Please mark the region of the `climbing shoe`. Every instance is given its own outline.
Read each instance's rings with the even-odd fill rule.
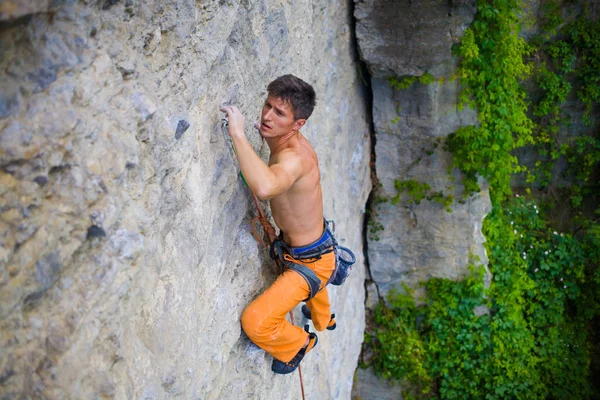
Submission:
[[[305,355],[317,345],[318,339],[317,335],[315,333],[309,332],[309,343],[304,347],[294,356],[292,360],[286,363],[278,360],[274,358],[272,365],[272,372],[279,374],[288,374],[296,370]],[[308,325],[306,325],[305,329],[308,333]]]
[[[331,318],[329,323],[326,329],[331,331],[335,329],[336,327],[335,314],[331,314]],[[309,308],[304,304],[301,309],[302,313],[307,319],[311,319],[311,312]]]

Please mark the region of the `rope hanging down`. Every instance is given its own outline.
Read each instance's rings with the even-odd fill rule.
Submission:
[[[276,232],[274,228],[264,213],[257,197],[252,193],[255,204],[259,215],[253,218],[251,223],[252,227],[253,234],[256,240],[264,247],[268,247],[276,238]],[[257,222],[259,222],[262,227],[265,234],[269,243],[267,244],[261,239],[258,233],[255,228]]]
[[[253,235],[258,242],[264,247],[269,247],[277,237],[275,229],[266,216],[256,195],[250,190],[259,216],[254,217],[251,222]],[[226,141],[230,143],[233,152],[232,156],[235,160],[235,148],[228,132],[228,121],[224,118],[222,121],[222,130],[225,136]],[[264,232],[267,236],[268,244],[261,239],[255,227],[257,221],[262,227]],[[298,365],[298,371],[300,380],[302,399],[305,400],[305,393],[304,389],[301,365]],[[279,274],[284,272],[283,266],[277,258],[276,263],[279,269]],[[289,314],[292,325],[294,321],[293,310],[290,310]],[[244,178],[242,173],[240,170],[239,174],[244,184],[248,187],[247,183]]]

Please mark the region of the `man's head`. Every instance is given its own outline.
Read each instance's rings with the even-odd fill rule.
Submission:
[[[312,86],[294,75],[288,74],[280,77],[271,82],[267,87],[268,95],[279,98],[285,103],[290,105],[294,114],[294,119],[308,119],[312,113],[316,103],[316,97],[315,92]]]
[[[306,123],[306,119],[311,115],[316,102],[314,90],[311,85],[292,75],[285,75],[278,78],[269,84],[267,88],[268,92],[268,96],[262,109],[260,130],[262,137],[275,137],[284,135],[292,131],[297,131]]]

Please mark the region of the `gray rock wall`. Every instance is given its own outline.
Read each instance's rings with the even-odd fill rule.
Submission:
[[[380,294],[385,294],[393,287],[398,288],[403,281],[413,288],[432,277],[462,279],[468,272],[468,264],[477,257],[481,263],[487,264],[487,258],[483,247],[482,220],[492,208],[487,189],[460,202],[463,195],[460,174],[456,171],[450,176],[447,171],[452,168],[451,155],[442,149],[442,145],[436,143],[436,139],[443,138],[461,126],[476,123],[476,115],[470,110],[458,111],[455,103],[459,89],[456,82],[424,84],[415,83],[410,89],[395,92],[385,79],[373,79],[374,104],[373,118],[376,129],[376,171],[379,182],[378,195],[392,198],[398,194],[394,186],[394,180],[413,180],[426,183],[431,187],[430,193],[441,191],[445,196],[452,195],[455,200],[450,207],[450,213],[443,204],[425,199],[415,205],[405,191],[397,205],[388,202],[375,205],[374,220],[384,227],[378,235],[369,237],[369,261],[371,276],[378,286]]]
[[[401,289],[403,283],[417,289],[416,297],[422,300],[424,295],[419,283],[435,277],[459,280],[469,273],[468,264],[472,262],[487,264],[481,229],[483,219],[492,207],[484,181],[480,193],[461,201],[464,190],[459,172],[452,170],[451,155],[443,150],[443,139],[461,126],[477,123],[476,113],[471,110],[458,110],[457,103],[460,88],[456,80],[449,79],[456,71],[457,61],[452,54],[452,46],[460,42],[462,35],[473,19],[476,9],[474,0],[455,1],[355,0],[356,32],[360,53],[373,77],[372,82],[373,99],[372,112],[375,135],[375,171],[378,183],[370,206],[369,227],[373,233],[368,235],[369,272],[367,308],[371,311],[393,289]],[[402,388],[375,376],[372,368],[357,370],[352,399],[402,398]],[[427,194],[440,192],[455,199],[450,206],[451,213],[440,203],[423,199],[416,205],[405,192],[394,205],[389,200],[397,196],[395,180],[425,183],[431,187]],[[393,90],[388,78],[417,77],[427,73],[438,79],[429,84],[415,83],[405,90]],[[371,356],[367,350],[362,357],[367,363]]]
[[[380,376],[376,376],[372,367],[364,369],[358,368],[356,372],[356,379],[351,398],[354,400],[374,399],[372,400],[404,400],[402,392],[402,387],[392,380],[387,380]]]
[[[448,175],[452,157],[438,142],[461,126],[477,123],[476,114],[471,110],[459,110],[457,106],[459,87],[457,81],[448,79],[455,72],[456,64],[451,49],[471,22],[475,12],[475,1],[444,2],[434,1],[413,2],[406,0],[355,0],[357,24],[356,30],[360,53],[374,75],[372,83],[373,95],[373,121],[375,129],[376,174],[380,185],[376,196],[389,199],[398,195],[393,181],[413,180],[430,185],[429,193],[440,192],[454,197],[451,214],[439,203],[424,199],[418,204],[412,204],[409,195],[402,195],[398,204],[384,203],[374,204],[370,220],[371,226],[384,228],[381,232],[369,236],[368,245],[370,276],[377,285],[379,294],[385,296],[391,288],[399,288],[402,282],[416,288],[419,282],[435,277],[461,279],[468,271],[467,266],[474,255],[487,264],[480,224],[491,207],[487,190],[460,202],[463,192],[458,172]],[[392,77],[419,76],[427,72],[443,79],[427,85],[416,82],[406,90],[393,90],[387,80]]]
[[[429,0],[412,1],[408,0],[354,0],[356,4],[355,15],[357,19],[356,32],[362,59],[366,62],[372,74],[377,77],[402,76],[420,76],[426,72],[439,77],[447,75],[454,70],[456,63],[451,51],[452,45],[458,43],[464,32],[472,20],[476,10],[474,0],[455,0],[451,1]]]
[[[275,279],[266,253],[252,237],[249,221],[255,214],[249,193],[238,177],[230,149],[220,129],[218,106],[226,101],[238,105],[247,118],[247,133],[254,148],[265,158],[268,150],[251,126],[260,111],[267,82],[284,73],[294,73],[315,85],[319,104],[304,130],[319,154],[327,217],[335,219],[340,242],[356,251],[358,262],[346,284],[330,291],[339,329],[321,334],[318,346],[302,364],[308,399],[349,398],[364,327],[364,273],[361,235],[364,206],[370,187],[368,165],[370,145],[366,110],[350,38],[349,5],[344,1],[305,1],[237,0],[213,1],[65,0],[49,2],[19,2],[0,0],[0,107],[0,392],[3,398],[94,398],[299,399],[298,375],[274,376],[270,370],[271,358],[249,342],[238,322],[244,307]]]

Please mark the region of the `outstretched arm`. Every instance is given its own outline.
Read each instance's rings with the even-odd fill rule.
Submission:
[[[235,148],[235,152],[243,175],[249,187],[257,196],[260,200],[268,200],[288,190],[301,175],[301,164],[299,159],[293,152],[284,150],[280,155],[278,163],[268,166],[256,153],[248,141],[244,133],[244,128],[245,118],[235,106],[224,106],[219,109],[226,113],[228,118],[229,133],[231,137]]]

